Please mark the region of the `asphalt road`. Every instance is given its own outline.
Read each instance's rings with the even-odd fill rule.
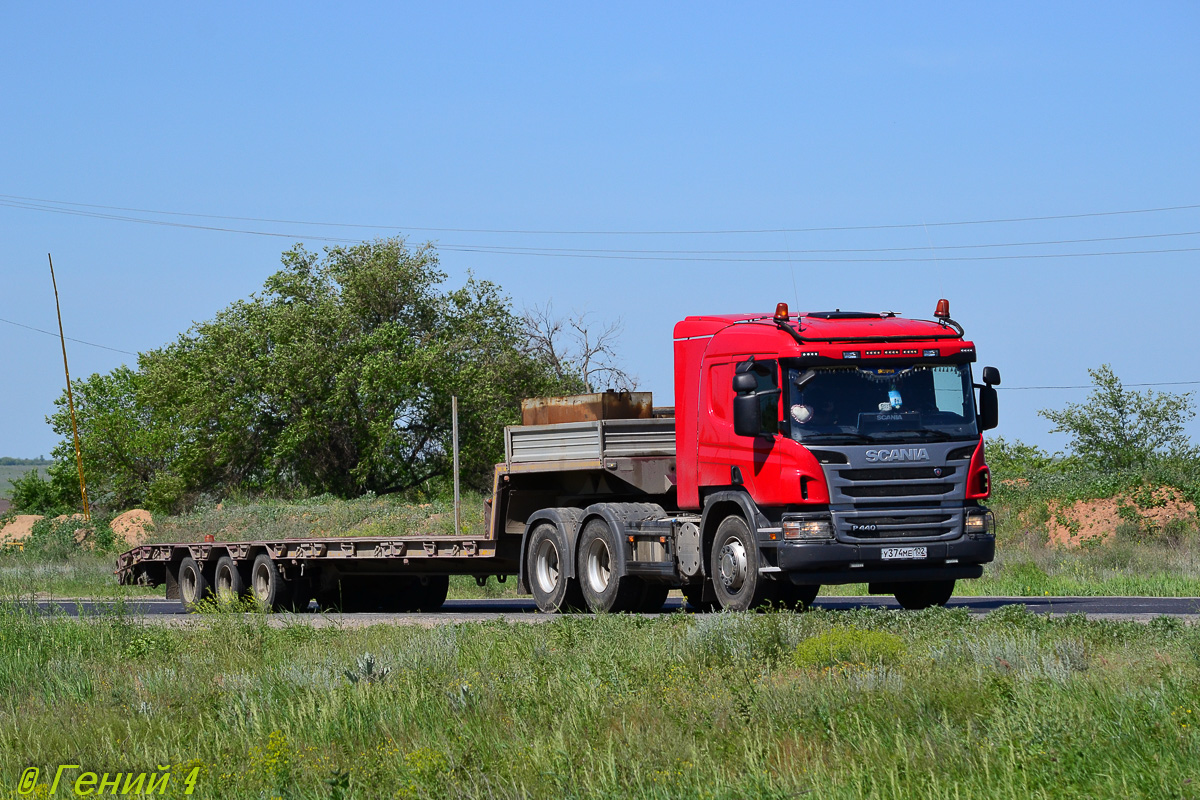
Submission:
[[[984,614],[1006,605],[1023,604],[1033,613],[1053,615],[1083,614],[1092,619],[1111,619],[1147,621],[1159,616],[1180,617],[1200,624],[1200,598],[1100,597],[966,597],[951,599],[948,607],[964,607],[974,614]],[[479,600],[448,600],[440,611],[434,613],[292,614],[273,614],[270,619],[277,624],[304,622],[320,625],[412,624],[426,626],[501,619],[534,623],[552,620],[556,616],[539,613],[531,598]],[[139,599],[124,602],[124,614],[136,616],[145,621],[167,624],[186,624],[204,619],[203,615],[189,615],[183,612],[177,600]],[[86,618],[116,611],[112,601],[62,600],[38,600],[35,605],[40,612]],[[814,605],[818,608],[836,610],[871,608],[900,610],[891,597],[819,597]],[[682,599],[670,598],[662,613],[680,613],[683,609]]]

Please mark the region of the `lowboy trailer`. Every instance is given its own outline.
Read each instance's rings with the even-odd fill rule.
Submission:
[[[996,425],[998,371],[988,366],[976,385],[970,372],[976,353],[942,300],[933,321],[899,319],[898,315],[834,311],[792,316],[782,302],[774,314],[689,317],[675,327],[675,408],[654,410],[649,393],[616,393],[525,401],[522,425],[505,428],[505,461],[496,466],[482,536],[429,536],[396,532],[395,536],[146,544],[119,555],[116,572],[121,583],[162,585],[188,609],[212,593],[253,596],[274,609],[327,608],[348,611],[431,611],[444,604],[450,575],[514,577],[542,611],[658,611],[672,588],[680,588],[693,608],[744,610],[771,603],[798,609],[812,602],[823,584],[867,583],[872,593],[893,594],[906,609],[946,603],[957,580],[979,577],[994,554],[994,523],[983,502],[991,491],[981,432]]]

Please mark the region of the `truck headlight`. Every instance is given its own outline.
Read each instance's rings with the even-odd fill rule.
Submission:
[[[825,539],[832,538],[832,532],[830,520],[783,520],[783,532],[785,540],[810,539]]]
[[[993,514],[990,511],[985,513],[969,514],[965,517],[965,533],[969,535],[976,536],[994,535],[995,526]]]

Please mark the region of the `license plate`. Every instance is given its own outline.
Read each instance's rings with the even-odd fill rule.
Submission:
[[[920,547],[891,547],[882,549],[882,560],[917,560],[927,558],[927,547],[922,546]]]

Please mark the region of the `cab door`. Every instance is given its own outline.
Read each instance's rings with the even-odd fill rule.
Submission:
[[[769,495],[773,495],[780,476],[780,456],[777,442],[781,425],[781,392],[768,393],[760,397],[762,424],[759,436],[736,436],[733,425],[732,409],[734,395],[733,382],[737,361],[709,364],[705,370],[701,394],[706,407],[700,415],[698,453],[700,486],[718,486],[743,485],[759,503]],[[751,368],[757,383],[757,392],[770,392],[781,387],[778,361],[772,360],[755,360]]]

